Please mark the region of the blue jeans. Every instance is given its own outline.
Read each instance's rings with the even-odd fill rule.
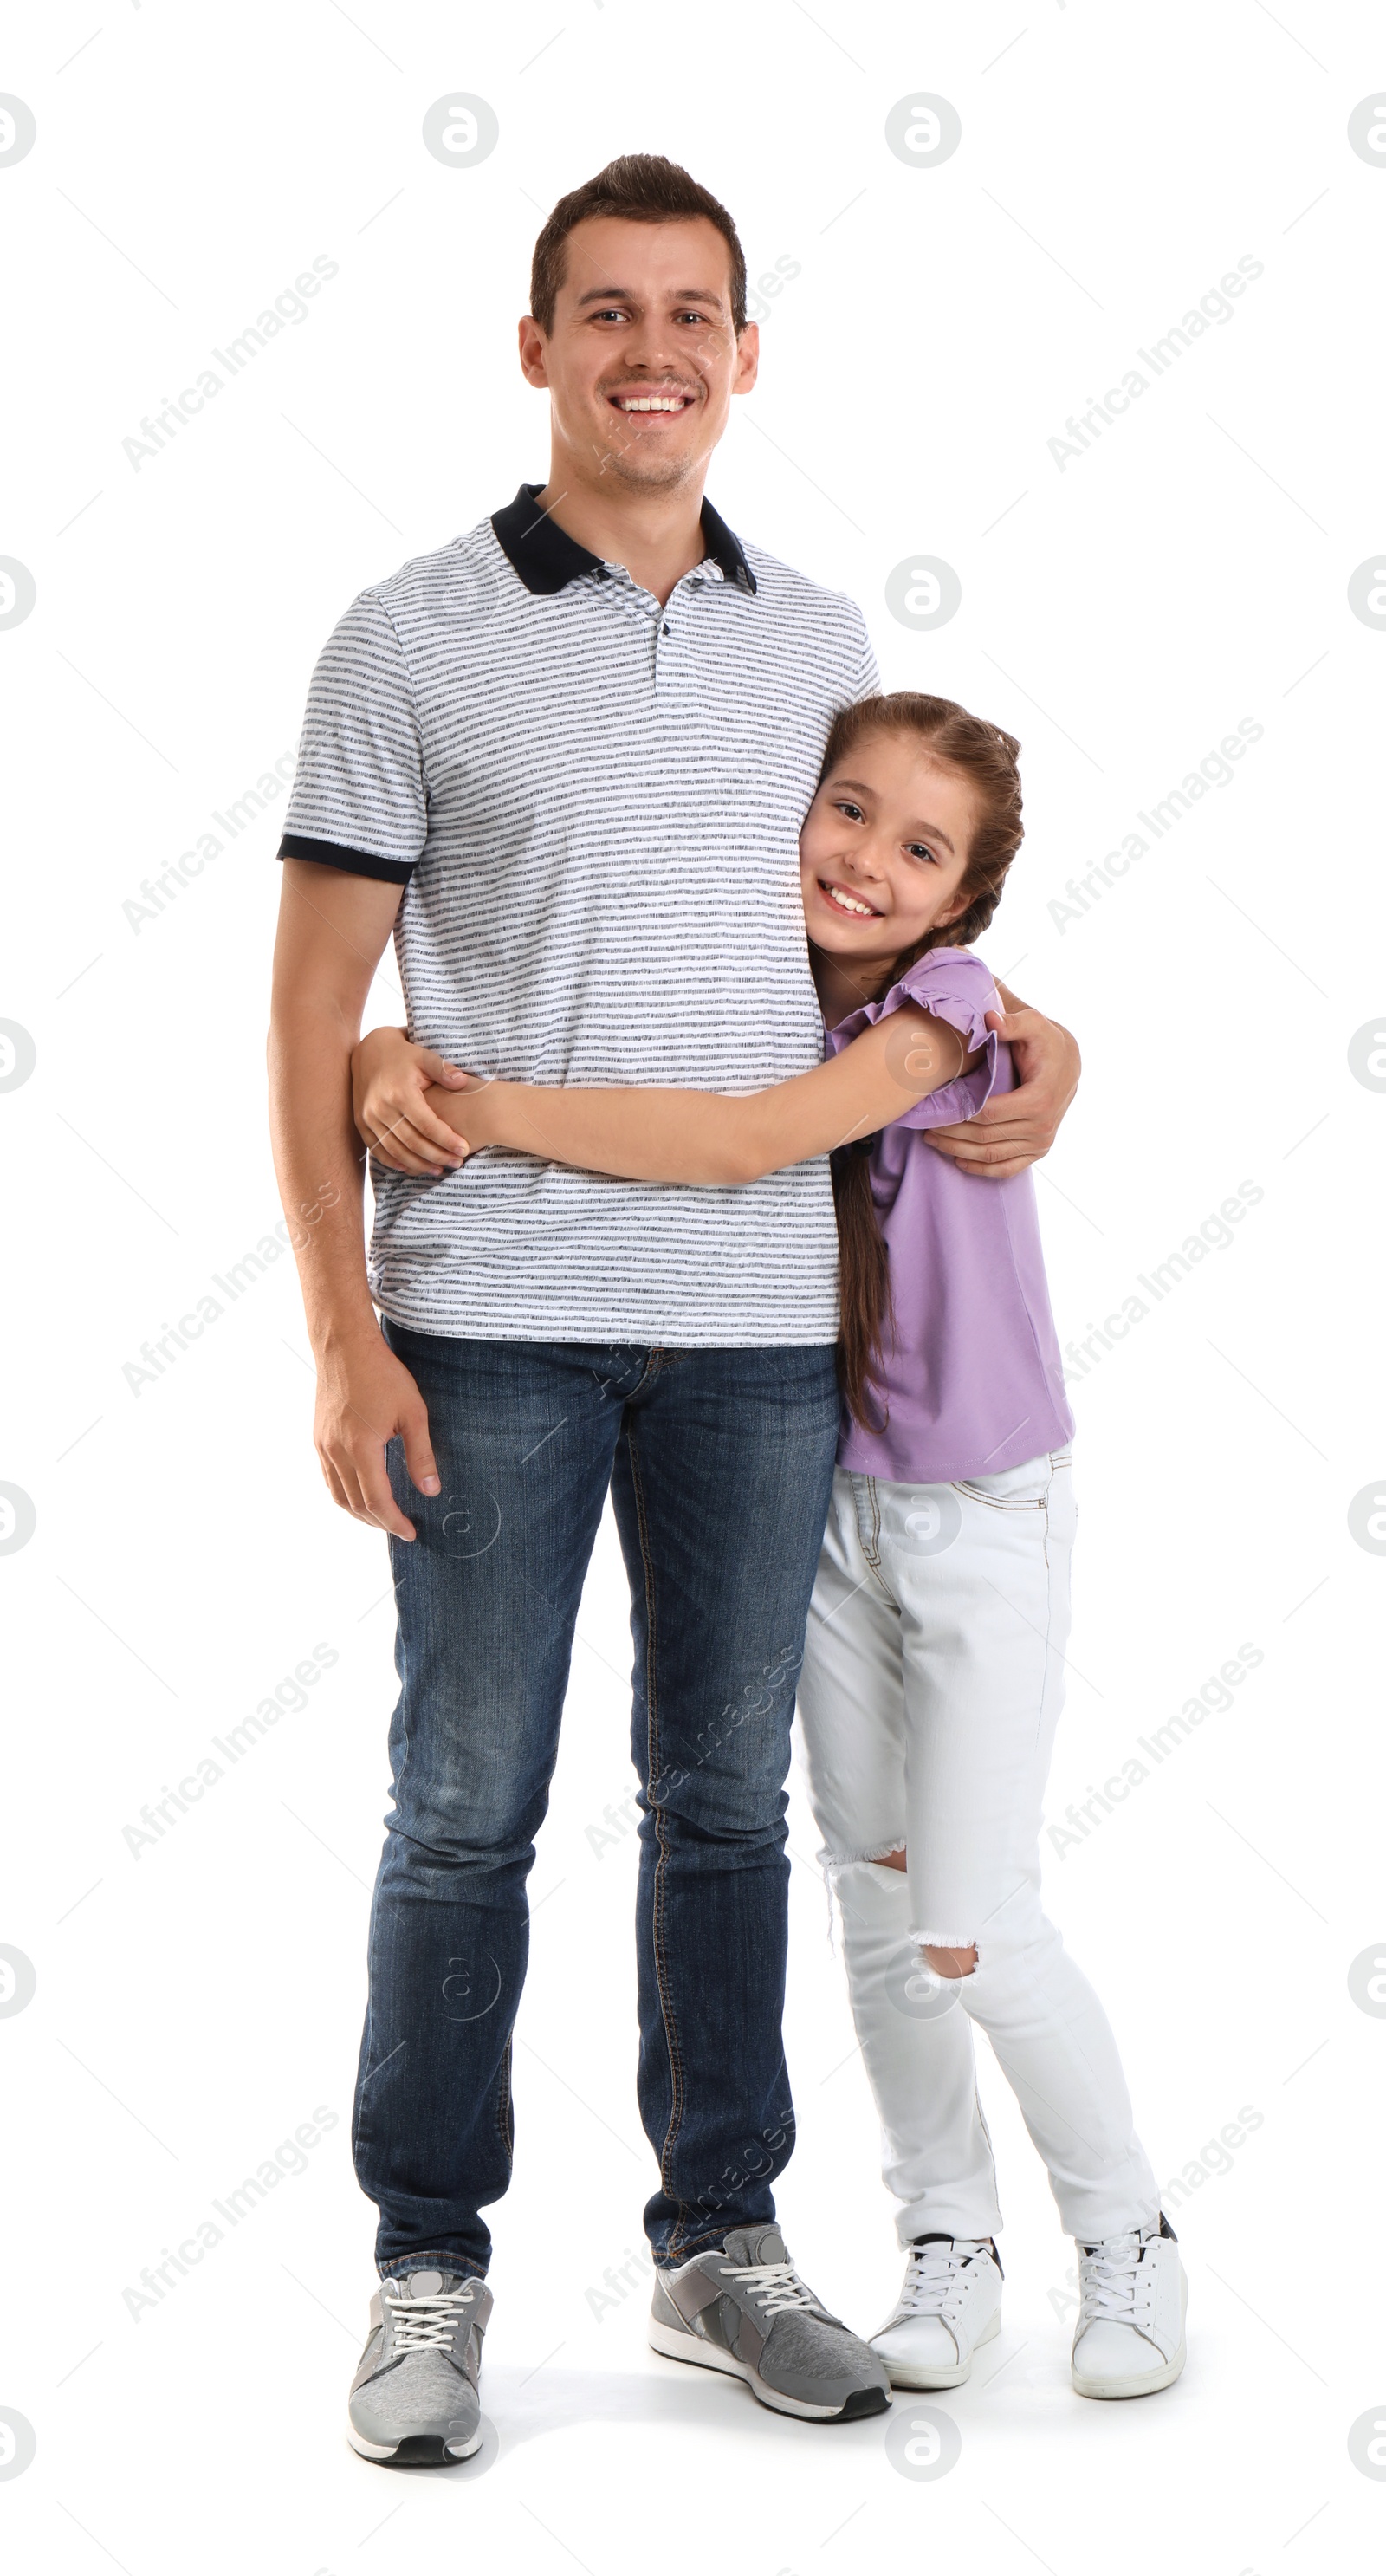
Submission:
[[[552,1775],[580,1592],[609,1484],[630,1579],[635,1653],[632,1745],[641,1806],[638,1917],[639,2108],[660,2172],[644,2216],[656,2263],[674,2264],[773,2214],[772,2183],[791,2153],[795,2125],[781,2039],[787,1928],[784,1783],[807,1614],[831,1491],[839,1412],[833,1353],[827,1346],[692,1351],[438,1338],[387,1324],[386,1337],[425,1397],[443,1492],[418,1496],[392,1443],[391,1483],[418,1536],[392,1545],[400,1690],[390,1738],[394,1801],[371,1914],[368,2005],[355,2104],[357,2179],[381,2212],[376,2257],[384,2274],[428,2260],[482,2274],[491,2241],[479,2211],[506,2191],[512,2163],[511,2037],[528,1959],[528,1876]]]

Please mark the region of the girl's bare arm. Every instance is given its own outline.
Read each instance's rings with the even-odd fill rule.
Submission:
[[[765,1090],[741,1096],[678,1089],[631,1087],[588,1089],[469,1079],[463,1090],[432,1086],[425,1094],[428,1108],[471,1147],[501,1146],[582,1168],[640,1180],[740,1186],[879,1130],[977,1062],[953,1027],[909,1003],[876,1024],[824,1065]]]

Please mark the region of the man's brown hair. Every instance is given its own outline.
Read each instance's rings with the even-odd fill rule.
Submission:
[[[584,220],[613,217],[651,223],[704,218],[720,232],[729,247],[731,316],[738,335],[746,325],[746,263],[734,222],[727,210],[682,167],[659,155],[629,154],[612,159],[597,175],[558,201],[539,235],[533,255],[530,298],[530,312],[546,336],[552,334],[558,291],[564,282],[566,237]]]

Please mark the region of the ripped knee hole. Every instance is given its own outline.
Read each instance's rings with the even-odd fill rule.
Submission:
[[[977,1965],[977,1951],[975,1945],[964,1947],[946,1947],[923,1944],[923,1955],[936,1974],[945,1978],[958,1979],[973,1972]]]
[[[947,1947],[921,1944],[923,1955],[937,1976],[958,1979],[976,1970],[978,1952],[975,1945]],[[903,1845],[898,1851],[877,1855],[875,1865],[903,1872],[907,1869],[907,1852]]]

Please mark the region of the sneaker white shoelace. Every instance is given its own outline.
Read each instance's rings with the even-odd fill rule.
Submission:
[[[389,2303],[394,2330],[394,2349],[396,2353],[431,2347],[447,2349],[451,2347],[458,2320],[475,2295],[476,2283],[469,2281],[454,2291],[410,2300],[392,2298]]]
[[[1082,2293],[1081,2325],[1104,2319],[1134,2325],[1149,2311],[1152,2282],[1142,2264],[1143,2240],[1134,2234],[1107,2241],[1084,2251],[1080,2268]]]
[[[946,2316],[960,2307],[965,2285],[962,2275],[977,2258],[975,2246],[965,2250],[956,2243],[939,2241],[913,2247],[897,2313],[901,2316]]]
[[[737,2268],[724,2264],[720,2269],[729,2278],[749,2284],[753,2295],[769,2316],[793,2309],[813,2310],[817,2304],[812,2294],[799,2278],[792,2264],[787,2261],[783,2263]]]

